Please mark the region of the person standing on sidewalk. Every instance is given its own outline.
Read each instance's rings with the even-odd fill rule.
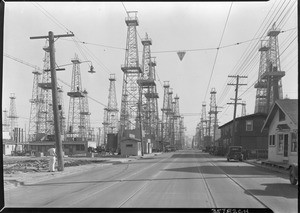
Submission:
[[[55,171],[56,155],[56,150],[53,146],[53,148],[50,148],[48,151],[50,155],[49,166],[49,172],[53,172]]]

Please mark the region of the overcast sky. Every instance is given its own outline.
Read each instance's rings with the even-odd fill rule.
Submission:
[[[30,36],[46,36],[50,30],[57,34],[66,34],[68,30],[73,32],[78,40],[89,44],[76,43],[69,38],[62,38],[55,41],[56,53],[56,63],[60,65],[70,63],[76,52],[82,60],[91,60],[96,70],[95,74],[88,73],[88,63],[81,64],[82,86],[89,92],[89,96],[99,102],[89,99],[89,104],[91,115],[91,126],[96,127],[102,126],[104,111],[104,106],[108,103],[109,74],[116,73],[116,83],[117,101],[120,109],[121,104],[122,82],[123,74],[121,67],[125,60],[125,52],[127,29],[125,22],[126,13],[125,8],[129,11],[138,11],[139,25],[136,30],[142,39],[147,32],[152,41],[152,56],[156,56],[157,87],[159,94],[159,109],[162,109],[163,95],[163,81],[169,81],[175,95],[179,96],[180,111],[185,116],[184,121],[187,128],[186,135],[195,135],[196,124],[200,121],[202,102],[206,101],[208,109],[211,88],[215,87],[218,106],[224,107],[218,115],[220,126],[233,118],[233,105],[226,105],[234,95],[234,87],[225,85],[235,81],[227,75],[248,75],[247,79],[240,80],[248,86],[241,86],[239,90],[240,98],[245,101],[247,114],[252,114],[254,110],[256,90],[252,87],[258,76],[259,64],[258,38],[266,35],[265,31],[276,21],[278,26],[283,32],[278,36],[281,61],[281,69],[287,73],[282,80],[284,97],[298,98],[298,50],[297,1],[272,0],[265,2],[164,2],[122,2],[100,2],[47,2],[9,2],[5,3],[4,26],[4,53],[12,56],[39,67],[43,67],[44,47],[45,39],[29,40]],[[29,126],[30,106],[29,100],[32,95],[33,77],[32,68],[3,56],[3,76],[2,109],[9,109],[10,93],[15,93],[19,127]],[[66,66],[66,70],[57,74],[58,78],[71,85],[71,78],[72,66]],[[67,85],[57,82],[63,86],[65,115],[68,113],[69,98],[66,94],[70,89]],[[182,50],[187,51],[181,62],[176,52]],[[142,59],[142,45],[139,38],[138,43],[140,63]],[[239,105],[237,115],[241,115],[241,109]],[[218,45],[226,47],[217,50]]]

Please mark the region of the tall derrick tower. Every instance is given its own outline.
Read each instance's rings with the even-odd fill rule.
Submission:
[[[201,136],[203,143],[204,146],[208,145],[205,143],[205,139],[207,135],[208,137],[208,122],[206,114],[206,102],[202,102],[202,106],[201,121]]]
[[[92,135],[91,136],[92,131],[90,125],[90,115],[88,101],[88,93],[84,88],[83,92],[84,96],[82,99],[80,113],[80,133],[82,140],[86,140],[91,139]]]
[[[149,37],[148,39],[148,35],[146,32],[146,37],[141,41],[143,46],[142,65],[142,72],[137,82],[141,89],[141,95],[142,95],[141,99],[141,103],[142,109],[141,111],[143,123],[143,127],[147,135],[150,135],[151,128],[150,125],[150,119],[149,102],[145,95],[149,90],[151,86],[155,85],[154,79],[153,78],[151,79],[149,75],[150,71],[150,67],[151,53],[150,46],[152,45],[152,41]]]
[[[267,91],[265,91],[266,95],[265,100],[256,100],[256,104],[255,109],[258,112],[263,112],[268,113],[273,103],[278,99],[282,99],[283,97],[281,78],[285,75],[285,71],[281,71],[279,52],[278,35],[280,33],[280,29],[276,28],[275,23],[274,23],[269,31],[268,30],[267,36],[269,36],[266,53],[266,65],[262,66],[266,68],[262,74],[260,69],[259,72],[259,78],[258,82],[255,86],[262,91],[262,87]],[[266,108],[261,109],[261,104],[258,103],[266,101]],[[260,86],[259,85],[260,81],[267,82]],[[262,99],[265,97],[258,96]],[[259,111],[259,109],[263,110],[265,111]]]
[[[267,113],[268,109],[267,108],[267,79],[263,79],[262,76],[267,70],[267,55],[269,48],[268,42],[267,40],[263,40],[261,41],[260,42],[259,50],[260,52],[260,58],[259,69],[258,80],[254,87],[255,88],[257,89],[256,94],[255,110],[253,111],[256,113],[260,112],[263,113]]]
[[[142,72],[141,67],[139,63],[138,48],[137,37],[137,33],[136,28],[138,25],[137,11],[128,11],[127,14],[128,15],[125,20],[127,27],[127,38],[126,42],[125,63],[120,67],[123,72],[123,76],[122,95],[121,104],[120,127],[120,137],[125,136],[124,131],[128,130],[132,130],[137,128],[136,124],[138,112],[138,104],[140,96],[139,91],[139,87],[137,82]]]
[[[104,120],[102,124],[103,124],[104,134],[104,145],[108,144],[107,143],[107,135],[108,133],[112,133],[116,134],[118,130],[118,111],[119,113],[117,102],[115,85],[116,77],[115,79],[115,74],[110,74],[109,80],[110,82],[108,98],[108,104],[106,108],[104,108]]]
[[[169,105],[169,92],[170,88],[169,81],[164,81],[164,86],[163,84],[164,90],[163,107],[161,110],[162,112],[161,134],[163,143],[168,142],[169,142],[168,133],[169,126],[168,125],[168,113],[171,109]]]
[[[39,127],[40,127],[39,111],[40,103],[42,103],[42,101],[40,97],[40,89],[38,85],[38,84],[40,81],[40,77],[41,73],[38,71],[36,70],[32,72],[34,76],[33,81],[32,96],[33,97],[29,100],[31,104],[30,117],[29,122],[28,141],[36,141],[37,139],[37,135],[40,131]]]
[[[10,104],[9,115],[8,117],[10,121],[10,131],[12,137],[14,129],[14,128],[18,127],[18,118],[16,108],[16,97],[14,93],[11,93],[10,100]]]
[[[149,119],[150,125],[149,123],[150,129],[150,135],[155,138],[154,139],[155,142],[153,148],[157,150],[158,149],[160,149],[159,144],[159,119],[158,104],[158,100],[159,96],[157,90],[155,80],[156,82],[156,77],[155,70],[156,64],[155,57],[152,57],[149,63],[150,70],[149,71],[149,79],[153,79],[154,80],[154,84],[152,84],[149,88],[145,96],[147,99],[149,115]]]
[[[9,132],[9,125],[10,127],[7,117],[8,117],[7,113],[9,112],[5,109],[4,111],[3,109],[3,118],[2,131],[5,132]]]
[[[210,136],[213,138],[213,142],[214,141],[216,129],[216,122],[217,124],[216,117],[217,112],[216,99],[216,92],[215,88],[212,88],[210,94],[211,94],[210,99],[210,109],[208,113],[209,114],[208,127],[208,136]]]
[[[167,118],[168,136],[168,140],[170,143],[170,145],[174,145],[174,121],[173,117],[174,113],[174,109],[175,101],[173,104],[173,89],[171,88],[169,88],[168,95],[168,109],[169,109],[166,114],[167,114]]]
[[[39,129],[37,140],[44,139],[45,139],[47,135],[53,135],[54,133],[53,117],[52,98],[52,91],[50,66],[50,56],[48,44],[47,40],[43,49],[45,52],[43,60],[43,69],[41,82],[38,83],[38,87],[40,87],[40,98],[38,114],[38,131]]]
[[[180,143],[182,146],[182,148],[185,148],[186,147],[185,140],[185,134],[184,130],[185,132],[184,121],[184,117],[180,117],[179,127],[179,131]]]
[[[151,57],[151,52],[150,45],[152,45],[152,40],[148,37],[147,32],[145,39],[142,39],[143,50],[142,65],[142,73],[140,79],[138,80],[138,84],[141,88],[142,92],[142,104],[143,108],[142,112],[143,124],[146,135],[151,138],[154,143],[153,149],[158,149],[158,107],[157,100],[159,96],[156,89],[155,76],[155,68],[156,64],[155,59]]]
[[[176,146],[178,149],[182,149],[182,145],[180,139],[180,117],[179,102],[179,98],[177,94],[176,95],[174,99],[174,112],[173,116],[174,124],[174,142]]]
[[[69,105],[68,120],[67,130],[66,135],[68,139],[82,139],[83,129],[82,119],[81,118],[83,117],[81,113],[83,111],[82,108],[83,104],[82,103],[85,96],[85,95],[82,90],[81,78],[80,67],[80,61],[78,58],[77,54],[75,54],[75,58],[70,61],[73,63],[72,76],[71,87],[71,91],[66,94],[70,97]]]

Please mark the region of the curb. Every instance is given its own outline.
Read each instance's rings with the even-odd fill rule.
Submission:
[[[262,168],[270,170],[276,172],[283,174],[288,176],[289,175],[289,171],[287,170],[280,169],[276,168],[274,168],[267,166],[262,165],[258,163],[252,162],[250,162],[246,160],[242,161],[249,164]]]

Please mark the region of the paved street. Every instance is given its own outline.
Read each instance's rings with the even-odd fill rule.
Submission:
[[[291,185],[287,177],[282,174],[274,172],[242,162],[227,162],[225,158],[213,156],[196,150],[188,150],[162,154],[153,157],[149,157],[130,162],[98,168],[71,175],[29,185],[22,186],[5,192],[5,207],[94,207],[98,208],[107,207],[124,207],[129,208],[133,207],[162,208],[247,208],[269,208],[276,212],[297,212],[298,194],[298,186]]]

